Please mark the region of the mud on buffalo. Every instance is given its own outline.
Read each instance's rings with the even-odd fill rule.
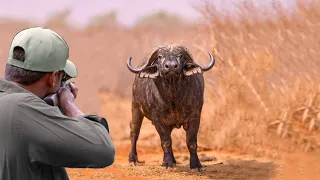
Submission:
[[[131,62],[132,56],[127,59],[127,66],[130,71],[135,74],[132,91],[132,118],[130,126],[131,150],[129,156],[129,162],[133,165],[139,163],[138,157],[136,149],[142,123],[144,117],[152,121],[161,139],[161,145],[164,153],[162,166],[169,168],[175,167],[176,163],[172,148],[172,142],[171,133],[173,129],[182,127],[186,132],[186,142],[190,155],[190,168],[202,171],[203,167],[199,160],[197,152],[197,136],[199,128],[204,95],[204,81],[203,72],[210,70],[214,66],[215,62],[213,55],[209,52],[210,61],[208,65],[202,66],[196,63],[188,49],[182,45],[160,45],[144,59],[140,63],[138,67],[132,67]]]

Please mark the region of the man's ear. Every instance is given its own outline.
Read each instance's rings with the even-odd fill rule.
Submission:
[[[55,84],[56,83],[58,78],[59,78],[59,72],[56,71],[52,73],[47,73],[45,77],[46,79],[46,81],[49,87],[53,88]]]

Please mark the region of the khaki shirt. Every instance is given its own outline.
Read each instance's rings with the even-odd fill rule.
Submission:
[[[110,137],[107,121],[103,118],[93,115],[89,115],[77,117],[68,117],[62,114],[58,107],[49,106],[41,99],[29,91],[13,83],[0,78],[0,180],[67,180],[68,177],[64,167],[73,168],[101,168],[113,164],[115,155],[115,149]]]

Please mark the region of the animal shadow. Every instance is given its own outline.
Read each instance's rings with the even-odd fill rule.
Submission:
[[[205,170],[202,172],[191,172],[188,165],[182,165],[180,164],[175,171],[183,173],[187,175],[194,175],[196,174],[203,177],[207,176],[209,179],[238,180],[265,180],[273,178],[275,176],[275,172],[277,167],[274,163],[270,162],[259,162],[255,160],[246,160],[236,159],[232,159],[224,162],[219,163],[215,162],[211,163],[203,163]]]

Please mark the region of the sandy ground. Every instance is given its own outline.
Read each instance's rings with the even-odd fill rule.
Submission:
[[[192,172],[189,168],[189,154],[186,148],[173,148],[174,154],[178,163],[176,169],[164,169],[160,167],[162,161],[163,155],[158,136],[150,121],[144,120],[142,126],[138,143],[137,148],[139,160],[145,161],[145,163],[134,167],[130,166],[128,160],[128,156],[130,149],[129,130],[130,110],[130,101],[127,99],[122,99],[109,92],[100,96],[101,100],[103,115],[109,118],[110,131],[111,136],[116,146],[116,158],[115,162],[112,166],[101,169],[67,169],[70,176],[71,180],[85,180],[89,179],[93,180],[122,179],[167,179],[173,180],[192,179],[217,179],[262,180],[266,179],[293,180],[312,180],[320,179],[320,156],[314,152],[310,153],[296,151],[295,153],[288,153],[282,152],[281,158],[276,158],[270,159],[265,157],[259,158],[249,155],[241,154],[237,152],[232,153],[223,151],[207,151],[200,149],[198,154],[205,168],[205,172]],[[173,136],[173,143],[178,142],[177,136]]]
[[[319,156],[311,154],[291,154],[286,155],[280,160],[273,160],[262,158],[257,158],[247,155],[232,154],[228,153],[211,151],[199,152],[200,159],[205,168],[205,172],[192,172],[188,167],[189,157],[187,152],[174,152],[178,163],[176,169],[165,169],[160,167],[162,159],[162,154],[161,150],[157,148],[139,147],[138,150],[140,160],[145,161],[145,164],[133,167],[129,165],[127,160],[130,146],[128,142],[121,141],[123,142],[116,142],[117,148],[116,162],[112,166],[102,169],[67,169],[71,180],[81,180],[90,179],[94,180],[121,179],[172,179],[174,180],[187,179],[251,179],[261,180],[268,179],[303,180],[320,179],[319,169],[320,170]]]

